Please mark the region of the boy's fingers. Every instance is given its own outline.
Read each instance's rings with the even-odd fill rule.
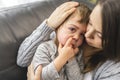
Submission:
[[[63,47],[61,43],[59,43],[59,48],[62,48]]]
[[[66,41],[65,46],[65,47],[72,46],[71,44],[72,42],[72,38],[70,38]]]

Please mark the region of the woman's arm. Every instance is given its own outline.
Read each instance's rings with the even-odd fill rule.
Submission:
[[[63,22],[69,15],[75,11],[76,7],[77,6],[79,5],[78,2],[68,2],[64,3],[57,8],[56,9],[47,20],[48,21],[44,21],[37,29],[33,31],[33,33],[24,40],[19,49],[17,59],[17,64],[22,67],[27,67],[30,63],[35,52],[37,47],[38,47],[38,45],[47,40],[49,40],[50,34],[53,30],[54,29],[56,29],[59,25],[63,23]]]
[[[37,29],[33,31],[33,33],[24,40],[21,45],[18,52],[17,60],[17,64],[22,67],[28,67],[26,66],[30,65],[32,58],[39,44],[49,39],[50,39],[50,35],[49,37],[50,33],[54,30],[53,29],[47,26],[46,21],[46,19]]]

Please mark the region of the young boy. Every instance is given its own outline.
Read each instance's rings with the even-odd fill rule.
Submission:
[[[84,66],[81,66],[81,59],[80,61],[81,53],[80,55],[81,51],[82,50],[78,51],[80,46],[82,45],[84,38],[84,34],[86,31],[87,24],[89,20],[89,16],[91,11],[90,10],[87,6],[81,3],[80,4],[74,13],[70,15],[67,19],[60,27],[56,29],[56,38],[53,40],[47,41],[39,45],[33,58],[32,63],[34,67],[34,71],[36,71],[37,67],[40,65],[42,65],[42,70],[41,79],[44,80],[82,80],[81,69]]]

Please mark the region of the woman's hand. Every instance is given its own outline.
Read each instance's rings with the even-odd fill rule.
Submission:
[[[60,27],[60,23],[61,25],[65,19],[76,10],[76,6],[80,5],[78,4],[80,3],[76,2],[70,1],[72,2],[68,2],[64,3],[55,9],[55,10],[50,16],[47,21],[48,26],[53,27],[55,30],[59,25]]]
[[[36,70],[35,74],[34,75],[33,65],[31,64],[28,68],[27,76],[27,80],[40,80],[40,76],[42,72],[42,65],[39,65]]]

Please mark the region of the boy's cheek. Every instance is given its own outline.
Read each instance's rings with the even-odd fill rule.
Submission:
[[[77,47],[81,46],[83,42],[83,40],[80,40],[77,44],[76,42]]]

